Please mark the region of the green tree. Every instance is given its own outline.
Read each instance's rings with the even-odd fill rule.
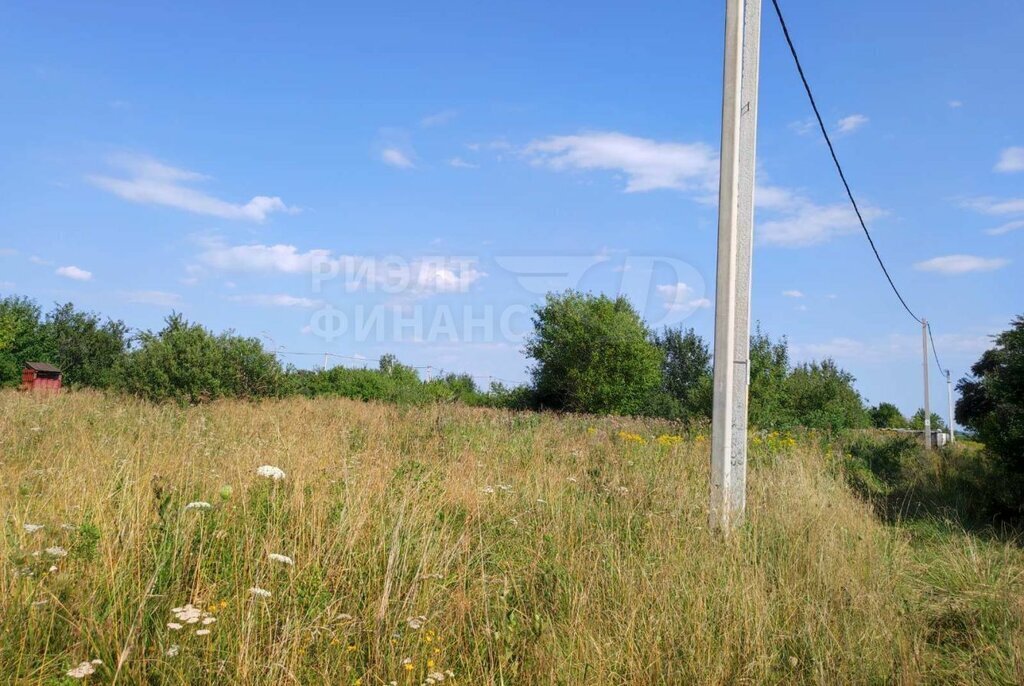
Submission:
[[[30,299],[18,296],[7,296],[0,300],[0,386],[17,386],[20,382],[23,365],[29,361],[53,362],[53,352],[42,332],[41,311],[37,304]]]
[[[1024,316],[1017,316],[1009,328],[996,337],[994,347],[984,352],[979,360],[971,367],[971,375],[963,378],[956,385],[960,394],[955,413],[957,422],[973,431],[990,452],[999,457],[1009,470],[1024,476]]]
[[[909,427],[922,432],[924,428],[924,412],[923,408],[919,408],[909,421]],[[939,414],[932,412],[930,416],[931,431],[945,431],[947,427],[943,419]]]
[[[539,404],[545,407],[581,412],[639,414],[648,406],[651,395],[657,392],[661,379],[662,352],[650,342],[649,331],[632,305],[623,296],[615,299],[570,290],[560,294],[549,294],[544,304],[534,309],[534,329],[523,351],[535,361],[531,372]]]
[[[803,426],[834,431],[852,428],[864,428],[870,424],[860,395],[853,386],[855,380],[851,373],[839,368],[833,360],[827,358],[823,361],[797,365],[786,380],[785,384],[788,413],[794,422]]]
[[[258,339],[238,337],[229,332],[216,336],[200,325],[188,323],[180,314],[172,314],[158,333],[144,332],[139,336],[139,346],[125,356],[117,371],[118,387],[123,391],[155,401],[170,400],[186,403],[196,403],[221,397],[254,398],[278,393],[280,367],[274,355],[264,351]]]
[[[893,403],[883,402],[867,410],[873,427],[877,428],[908,428],[908,421]]]
[[[750,341],[749,423],[754,426],[762,428],[771,428],[789,425],[792,421],[787,409],[786,382],[789,371],[788,343],[785,337],[774,343],[758,324]]]
[[[46,346],[53,354],[52,362],[62,369],[64,381],[69,385],[105,388],[113,384],[115,367],[128,349],[128,327],[121,321],[108,320],[104,323],[97,314],[76,311],[70,302],[56,307],[46,317],[40,330]]]
[[[661,371],[663,391],[675,401],[679,414],[686,418],[711,417],[711,356],[707,342],[692,329],[685,329],[681,327],[667,327],[660,332],[655,332],[652,337],[653,343],[661,350],[663,358]]]

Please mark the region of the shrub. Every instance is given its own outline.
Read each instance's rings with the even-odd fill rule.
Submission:
[[[27,298],[16,296],[9,296],[0,300],[0,386],[15,386],[20,383],[22,367],[26,361],[46,361],[50,356],[50,352],[41,333],[40,310],[34,301]]]
[[[539,404],[546,407],[581,412],[625,414],[641,413],[651,394],[660,385],[662,354],[649,340],[649,333],[639,315],[625,297],[613,299],[570,291],[560,294],[549,294],[544,305],[535,308],[534,330],[524,350],[536,363],[531,371]]]
[[[117,372],[117,386],[122,391],[154,401],[171,400],[186,403],[194,403],[224,397],[251,398],[273,395],[279,391],[280,367],[274,355],[265,352],[257,339],[238,337],[229,332],[216,336],[200,325],[189,323],[177,314],[172,314],[158,333],[144,332],[139,335],[139,345],[125,357]]]
[[[860,395],[853,387],[854,377],[848,372],[839,368],[832,359],[826,359],[820,363],[813,362],[796,366],[785,382],[786,402],[790,416],[802,426],[836,432],[844,429],[868,427],[869,420]]]
[[[1015,482],[1012,495],[1006,504],[1019,512],[1024,510],[1024,316],[1017,316],[1010,328],[997,336],[994,347],[984,352],[979,360],[972,367],[970,376],[962,378],[956,386],[961,395],[956,405],[956,420],[972,431],[991,453],[1001,461],[1005,469]]]
[[[661,351],[663,357],[661,371],[662,379],[661,392],[655,394],[649,404],[651,415],[671,418],[709,418],[711,414],[711,356],[708,344],[692,329],[685,330],[681,327],[667,327],[661,332],[655,332],[651,340]]]

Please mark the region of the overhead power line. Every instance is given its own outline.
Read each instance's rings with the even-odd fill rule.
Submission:
[[[931,325],[930,321],[927,325],[929,339],[931,343],[931,346],[936,364],[939,369],[941,374],[945,375],[948,374],[948,370],[942,366],[938,356],[936,347],[932,333]]]
[[[817,121],[847,195],[853,207],[860,225],[881,268],[892,289],[908,314],[918,323],[922,323],[921,319],[913,312],[896,286],[878,250],[868,229],[848,183],[818,108],[810,86],[803,70],[780,7],[777,0],[772,0],[773,7],[780,23],[782,30]]]

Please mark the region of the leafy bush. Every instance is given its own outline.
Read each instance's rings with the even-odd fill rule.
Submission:
[[[186,403],[195,403],[223,397],[252,398],[274,395],[279,391],[280,367],[274,355],[265,352],[257,339],[236,336],[229,332],[216,336],[200,325],[189,323],[176,313],[167,318],[165,327],[157,333],[144,332],[139,335],[139,346],[125,357],[117,371],[117,387],[124,392],[155,401],[171,400]]]
[[[869,408],[868,413],[871,423],[873,427],[882,429],[887,428],[908,428],[908,421],[894,404],[886,402],[882,402],[876,406]]]
[[[639,315],[625,297],[612,298],[570,291],[560,294],[549,294],[544,305],[535,307],[534,330],[525,347],[525,353],[536,361],[532,374],[538,401],[544,407],[581,412],[624,414],[640,414],[661,381],[662,352],[649,341],[649,333]]]
[[[832,359],[826,359],[820,363],[814,362],[796,366],[785,381],[786,403],[789,415],[802,426],[833,431],[854,428],[866,428],[870,423],[860,395],[853,387],[854,377],[848,372],[839,368]]]
[[[42,335],[40,318],[41,312],[35,302],[27,298],[16,296],[9,296],[0,300],[0,386],[15,386],[19,384],[24,363],[28,361],[47,361],[50,352]]]
[[[662,332],[654,332],[652,342],[662,351],[661,384],[661,393],[654,394],[649,404],[650,415],[672,418],[710,418],[712,405],[712,376],[711,355],[708,343],[692,329],[666,327]]]
[[[751,425],[763,428],[786,428],[794,422],[787,409],[786,380],[789,373],[789,361],[788,342],[784,337],[775,343],[758,325],[751,337],[749,354],[750,374],[748,419]]]
[[[1008,504],[1019,512],[1024,511],[1024,316],[1017,316],[1010,328],[996,337],[994,347],[984,352],[979,360],[972,367],[970,376],[962,378],[956,386],[961,395],[956,405],[956,420],[972,431],[991,453],[1001,461],[1008,474],[1014,478],[1014,494]]]
[[[14,386],[20,382],[22,367],[29,361],[49,362],[62,369],[64,385],[105,388],[113,383],[115,367],[126,352],[128,344],[128,328],[123,322],[108,319],[104,323],[98,314],[76,311],[71,303],[56,306],[43,319],[39,306],[29,298],[10,296],[0,300],[0,386]]]
[[[110,387],[115,382],[115,368],[127,352],[129,340],[127,325],[123,321],[107,319],[104,323],[98,314],[76,311],[70,302],[54,308],[46,317],[42,327],[43,342],[51,353],[51,360],[62,369],[64,382],[69,385],[102,388]]]

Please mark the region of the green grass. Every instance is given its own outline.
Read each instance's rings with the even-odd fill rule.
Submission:
[[[12,392],[0,395],[0,515],[3,523],[0,616],[0,682],[44,684],[72,682],[65,672],[83,661],[103,660],[88,679],[96,683],[303,683],[422,684],[433,671],[465,684],[1020,683],[1024,675],[1022,552],[1012,540],[978,534],[932,517],[891,524],[854,493],[817,437],[768,435],[753,442],[747,523],[726,541],[707,530],[708,441],[703,435],[682,433],[663,422],[506,412],[453,406],[398,407],[329,399],[215,403],[193,408],[151,405],[80,392],[43,400]],[[212,615],[208,636],[196,635],[197,624],[173,631],[171,610],[189,602]],[[278,483],[256,475],[259,465],[279,466],[288,476]],[[268,560],[269,552],[290,556],[293,566]],[[185,510],[192,501],[208,501],[209,510]],[[67,551],[61,558],[43,552],[56,545]],[[270,598],[253,597],[252,586],[270,591]],[[24,524],[46,526],[30,534]]]

